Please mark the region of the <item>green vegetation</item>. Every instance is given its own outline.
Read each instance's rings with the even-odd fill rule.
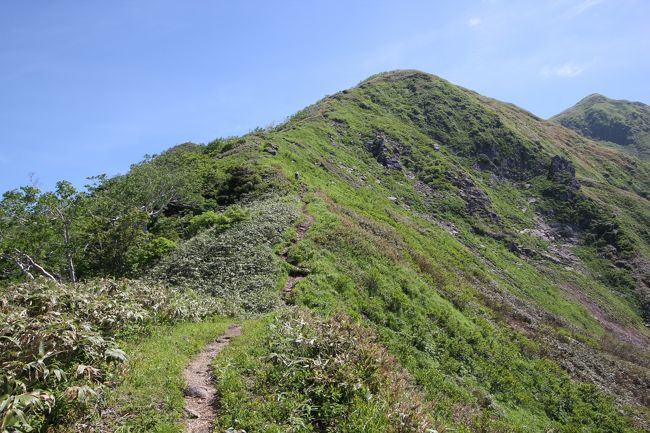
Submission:
[[[125,361],[127,356],[116,340],[122,338],[133,338],[146,332],[150,326],[184,320],[198,320],[218,311],[217,303],[209,299],[205,300],[188,291],[182,293],[159,285],[148,285],[135,281],[96,280],[75,286],[37,280],[1,289],[0,295],[0,357],[2,392],[0,399],[2,431],[28,431],[62,423],[89,404],[109,379],[113,364]]]
[[[462,261],[455,265],[449,255],[446,260],[449,270],[425,258],[435,254],[433,249],[418,253],[397,240],[413,236],[421,246],[431,245],[443,254],[449,253],[443,239],[435,239],[430,245],[425,236],[410,234],[405,220],[395,227],[402,231],[398,237],[389,226],[375,225],[361,228],[349,220],[338,227],[316,225],[309,239],[311,246],[299,245],[302,256],[313,257],[304,265],[323,271],[311,276],[298,287],[295,301],[326,313],[343,309],[353,316],[373,324],[381,339],[413,375],[434,405],[437,422],[460,431],[474,431],[477,424],[488,431],[569,431],[580,426],[588,426],[589,431],[625,431],[617,414],[606,399],[593,387],[575,384],[554,364],[543,358],[544,349],[520,335],[494,323],[489,312],[479,305],[480,294],[453,274],[455,269],[472,269],[472,263],[461,255],[456,256]],[[578,320],[586,319],[576,306],[559,298],[556,290],[553,296],[547,296],[547,308]],[[529,291],[547,283],[527,270],[512,275],[519,280],[533,277]],[[318,220],[333,221],[336,216],[314,203],[309,209],[323,217]],[[481,278],[488,276],[477,263],[471,274]],[[585,320],[584,326],[598,333],[599,325],[594,321]],[[411,257],[400,256],[400,251],[411,251]],[[514,407],[518,413],[518,419],[510,419]],[[591,417],[598,422],[585,423]],[[381,239],[372,233],[383,233]]]
[[[614,143],[646,160],[650,158],[650,107],[640,102],[634,102],[623,100],[614,100],[598,94],[592,94],[581,100],[574,106],[551,118],[551,120],[559,123],[566,127],[574,130],[581,134],[593,139]]]
[[[90,423],[97,431],[113,430],[120,432],[154,432],[161,433],[182,432],[182,426],[180,422],[184,402],[182,372],[192,356],[218,335],[222,334],[232,319],[212,318],[198,323],[192,322],[156,327],[144,341],[129,342],[124,345],[125,351],[131,354],[125,366],[125,372],[120,385],[106,395],[104,404],[106,413],[111,414],[101,419],[95,419]]]
[[[161,260],[151,272],[151,277],[175,285],[191,288],[220,299],[230,313],[265,312],[279,305],[280,299],[276,289],[280,268],[279,260],[274,256],[272,247],[280,241],[285,230],[297,218],[297,207],[294,199],[271,198],[256,203],[249,208],[238,212],[250,214],[249,218],[233,225],[229,230],[219,233],[219,226],[202,232],[184,243],[176,250]],[[228,209],[224,215],[232,213]]]
[[[302,110],[283,124],[238,137],[218,139],[204,146],[188,143],[147,158],[121,177],[100,177],[83,193],[62,181],[52,193],[28,187],[6,193],[0,204],[0,273],[4,300],[0,311],[21,326],[3,328],[1,343],[12,350],[2,361],[12,365],[9,399],[26,407],[26,423],[35,428],[65,428],[80,416],[97,423],[97,411],[103,411],[107,429],[121,426],[123,431],[178,431],[182,405],[180,370],[198,348],[221,332],[226,323],[245,318],[244,332],[214,361],[220,390],[218,431],[339,431],[578,432],[632,432],[650,429],[650,333],[645,324],[650,318],[650,206],[644,196],[650,188],[650,164],[614,147],[589,140],[551,122],[418,71],[397,71],[378,75]],[[64,381],[32,375],[22,367],[39,359],[67,330],[58,324],[32,341],[23,355],[12,341],[28,329],[27,316],[51,324],[65,317],[94,339],[88,354],[72,351],[66,360],[45,358],[47,369],[67,372]],[[31,311],[31,296],[60,298],[62,292],[85,302],[58,301],[39,314]],[[65,399],[69,388],[86,386],[100,398]],[[118,346],[128,356],[126,371],[110,359]],[[80,364],[99,370],[102,380],[75,373]],[[217,314],[232,317],[173,325]],[[131,281],[109,282],[98,278],[127,276]],[[279,293],[288,280],[291,292]],[[111,323],[96,322],[106,315]]]
[[[342,432],[424,432],[431,426],[427,406],[415,388],[412,380],[377,341],[370,331],[355,324],[347,317],[337,316],[327,320],[318,319],[304,310],[293,309],[284,312],[273,318],[249,324],[245,329],[247,336],[234,341],[215,364],[215,376],[219,378],[218,389],[220,397],[216,431],[225,431],[230,428],[259,432],[304,432],[319,431]]]

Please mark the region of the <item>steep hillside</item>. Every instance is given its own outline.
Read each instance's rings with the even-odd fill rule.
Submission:
[[[581,100],[574,106],[551,118],[551,120],[557,122],[586,136],[595,140],[606,141],[619,145],[644,159],[650,159],[650,106],[642,103],[623,100],[614,100],[598,94],[592,94]]]
[[[2,272],[5,284],[1,314],[17,318],[27,302],[10,297],[16,283],[45,272],[63,283],[74,278],[128,277],[140,284],[186,294],[192,303],[198,294],[210,300],[197,315],[179,315],[200,320],[212,311],[244,321],[242,334],[218,356],[214,366],[218,400],[215,431],[450,432],[650,432],[650,164],[622,150],[597,143],[559,125],[422,72],[406,70],[379,74],[306,108],[278,126],[202,145],[184,144],[135,165],[127,175],[99,179],[86,195],[60,186],[53,194],[25,189],[6,194],[1,207]],[[129,431],[179,431],[181,389],[169,391],[131,363],[119,386],[107,386],[94,408],[49,415],[46,408],[30,407],[34,422],[70,432],[70,421],[82,417],[88,429],[122,428]],[[107,325],[97,330],[112,342],[116,334],[139,360],[163,339],[142,329],[125,332]],[[67,387],[82,376],[58,386],[14,368],[14,377],[31,389],[46,387],[65,399]],[[74,369],[75,360],[55,358],[62,369]],[[192,327],[170,330],[175,337],[191,333]],[[2,365],[16,361],[3,350]],[[164,326],[178,326],[165,314]]]

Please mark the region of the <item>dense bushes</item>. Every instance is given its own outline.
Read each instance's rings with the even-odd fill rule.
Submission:
[[[268,198],[245,209],[234,207],[225,211],[223,215],[200,217],[201,225],[214,223],[213,227],[202,232],[179,246],[173,253],[166,256],[150,271],[150,276],[173,284],[191,288],[218,298],[227,305],[228,311],[235,312],[254,312],[267,311],[279,303],[279,293],[275,290],[280,269],[278,260],[273,253],[272,246],[280,241],[281,237],[298,215],[297,203],[291,199]],[[247,219],[243,219],[246,214],[250,215]],[[230,227],[223,232],[225,225]]]
[[[412,381],[395,360],[377,341],[369,330],[355,324],[346,316],[337,316],[330,319],[318,319],[304,310],[290,309],[259,328],[256,336],[244,342],[235,341],[225,354],[230,360],[218,361],[216,367],[221,397],[217,431],[224,431],[228,428],[270,432],[309,432],[314,431],[343,432],[427,432],[432,423],[427,414],[430,410],[414,387]]]
[[[0,290],[0,388],[0,419],[3,427],[0,431],[30,431],[57,422],[72,412],[74,408],[87,402],[110,378],[110,364],[123,361],[127,355],[117,346],[116,337],[123,338],[146,331],[151,324],[174,322],[180,320],[196,320],[219,311],[218,304],[211,299],[203,299],[189,291],[182,291],[131,281],[100,280],[78,285],[62,285],[41,280],[15,285]]]
[[[6,192],[0,199],[0,281],[23,281],[40,275],[56,281],[74,281],[93,277],[118,276],[136,276],[174,248],[178,239],[191,237],[204,229],[215,227],[219,232],[248,216],[239,206],[221,207],[252,197],[258,198],[270,188],[281,189],[277,181],[278,174],[256,165],[243,163],[240,155],[215,159],[211,157],[210,150],[203,146],[186,143],[132,165],[127,174],[110,177],[102,175],[91,178],[92,184],[84,191],[78,191],[67,181],[58,182],[54,191],[46,192],[30,186]]]
[[[210,228],[214,228],[214,231],[218,233],[224,231],[236,222],[246,219],[249,215],[249,211],[246,209],[236,205],[228,207],[223,213],[218,213],[210,210],[190,218],[188,228],[188,234],[192,236],[203,230]]]

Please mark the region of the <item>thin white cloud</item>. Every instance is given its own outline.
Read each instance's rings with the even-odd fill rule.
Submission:
[[[583,13],[595,6],[596,6],[604,2],[606,0],[582,0],[569,9],[567,11],[564,15],[564,17],[569,18],[574,17]]]
[[[541,71],[541,75],[545,78],[557,77],[560,78],[573,78],[578,76],[582,74],[585,70],[584,66],[577,64],[573,62],[567,62],[563,64],[556,66],[545,66]]]
[[[468,20],[468,24],[470,27],[474,27],[480,25],[482,21],[481,19],[477,17],[473,17]]]

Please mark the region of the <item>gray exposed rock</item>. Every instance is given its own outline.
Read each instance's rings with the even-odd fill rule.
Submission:
[[[508,249],[512,252],[516,254],[521,255],[528,257],[533,257],[536,255],[535,251],[520,244],[510,241],[508,244]]]
[[[184,390],[184,392],[185,396],[198,398],[202,398],[204,399],[209,397],[209,395],[206,389],[202,387],[192,385],[188,385]]]
[[[389,169],[402,170],[402,164],[399,157],[404,153],[410,151],[410,146],[404,145],[395,140],[389,139],[385,134],[380,132],[375,136],[374,140],[366,144],[368,149],[383,166]]]
[[[487,194],[480,187],[475,184],[471,178],[461,173],[456,174],[450,171],[446,171],[445,176],[447,180],[459,189],[458,194],[466,203],[466,209],[469,214],[477,214],[497,224],[500,223],[499,217],[491,208],[491,201]]]

